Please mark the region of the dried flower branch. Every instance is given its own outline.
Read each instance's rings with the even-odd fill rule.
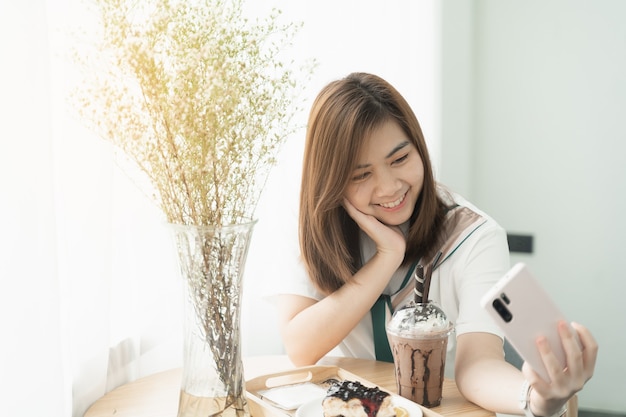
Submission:
[[[239,332],[241,258],[245,256],[248,241],[228,236],[226,226],[250,222],[270,169],[282,144],[297,127],[290,124],[300,109],[296,101],[313,68],[309,63],[295,70],[279,58],[283,48],[289,45],[299,26],[293,24],[279,25],[277,11],[261,22],[250,22],[242,16],[242,0],[94,0],[101,18],[101,38],[93,52],[74,54],[84,77],[74,95],[80,113],[102,137],[110,141],[144,174],[152,195],[171,224],[211,227],[184,227],[175,234],[181,268],[197,322],[198,337],[208,344],[214,367],[226,390],[219,401],[208,401],[219,408],[209,415],[220,415],[228,408],[234,408],[236,416],[247,415],[242,388],[240,353],[233,336]],[[202,392],[212,392],[209,385]]]
[[[295,129],[291,124],[299,109],[295,102],[312,67],[308,64],[296,69],[279,59],[281,51],[288,45],[300,26],[294,24],[280,25],[277,20],[281,12],[275,11],[263,22],[251,22],[242,16],[242,0],[145,0],[95,0],[101,20],[101,39],[94,53],[74,55],[85,76],[74,95],[81,115],[97,132],[116,146],[147,176],[154,197],[169,222],[192,225],[223,225],[240,223],[252,217],[270,169],[282,144]]]

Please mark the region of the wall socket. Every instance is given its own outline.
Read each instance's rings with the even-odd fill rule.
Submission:
[[[533,235],[513,234],[508,233],[507,237],[509,249],[510,252],[521,253],[533,253]]]

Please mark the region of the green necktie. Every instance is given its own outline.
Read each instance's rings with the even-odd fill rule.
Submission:
[[[393,362],[393,357],[387,337],[386,332],[386,307],[388,307],[391,312],[391,295],[383,294],[382,293],[370,310],[372,319],[374,342],[376,361]],[[400,292],[411,280],[411,276],[416,266],[416,262],[409,269],[400,287]]]

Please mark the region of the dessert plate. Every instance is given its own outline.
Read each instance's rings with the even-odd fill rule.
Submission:
[[[317,399],[308,402],[299,407],[296,411],[295,417],[323,417],[322,399]],[[392,403],[394,407],[400,407],[404,409],[408,412],[409,417],[423,417],[422,411],[419,405],[403,397],[392,394]]]

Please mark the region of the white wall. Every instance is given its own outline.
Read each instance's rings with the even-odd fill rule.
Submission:
[[[626,180],[624,115],[626,108],[626,2],[618,0],[477,0],[472,2],[446,3],[443,15],[443,165],[441,179],[459,189],[498,220],[508,231],[532,234],[535,239],[535,252],[530,255],[514,255],[512,261],[526,261],[559,303],[567,316],[590,327],[601,347],[595,375],[579,396],[580,408],[619,412],[626,412],[626,364],[623,359],[626,336],[625,273],[621,263],[626,229]]]

